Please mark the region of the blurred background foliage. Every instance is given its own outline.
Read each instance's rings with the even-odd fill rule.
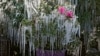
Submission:
[[[99,16],[100,16],[100,0],[96,0],[96,15]]]

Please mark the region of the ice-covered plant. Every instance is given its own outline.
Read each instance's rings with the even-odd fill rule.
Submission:
[[[68,4],[66,5],[60,6],[59,4],[59,6],[54,4],[52,5],[51,6],[51,2],[46,2],[46,1],[42,3],[41,4],[41,8],[40,6],[39,10],[40,8],[39,15],[40,16],[36,17],[35,24],[34,22],[35,28],[33,29],[36,29],[37,34],[33,35],[38,37],[36,37],[36,43],[38,40],[38,47],[41,47],[42,49],[46,48],[47,49],[62,49],[70,42],[75,41],[71,39],[73,38],[71,37],[76,37],[76,34],[80,35],[79,34],[79,27],[80,27],[78,23],[77,25],[78,21],[77,20],[76,21],[77,17],[74,12],[75,12],[74,9],[75,11],[75,6],[69,6]]]

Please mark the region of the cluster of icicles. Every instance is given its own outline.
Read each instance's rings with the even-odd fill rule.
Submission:
[[[31,51],[33,51],[34,52],[33,55],[35,52],[35,49],[38,47],[35,47],[35,43],[34,45],[35,39],[33,38],[37,38],[38,42],[40,37],[39,37],[37,33],[37,37],[34,37],[32,34],[32,25],[27,26],[23,26],[23,25],[19,27],[19,29],[14,28],[10,25],[12,24],[9,24],[9,29],[8,27],[10,34],[9,32],[10,37],[14,37],[9,39],[12,39],[10,40],[17,42],[18,45],[19,43],[20,48],[20,52],[21,52],[23,56],[25,56],[25,52],[26,44],[25,46],[26,42],[26,31],[28,30],[30,35],[29,44],[29,56],[31,56]],[[66,32],[65,36],[62,40],[62,41],[58,43],[60,43],[64,46],[65,45],[66,45],[71,41],[69,41],[71,38],[72,33],[77,34],[77,32],[79,36],[80,34],[80,25],[77,25],[77,28],[75,25],[76,19],[77,17],[72,18],[75,19],[71,22],[70,22],[66,20],[66,22],[63,22],[65,21],[61,18],[65,18],[63,16],[59,16],[58,18],[58,22],[57,22],[59,26],[59,28],[63,29],[64,26],[65,28],[65,32]],[[39,13],[35,8],[39,7],[39,6],[41,2],[41,0],[24,0],[25,7],[25,11],[27,11],[28,19],[30,22],[32,19],[32,17],[34,14],[38,14]],[[47,36],[43,36],[41,37],[42,41],[41,46],[43,51],[44,49],[44,47],[47,42],[46,42],[48,38],[46,37],[49,36],[50,38],[49,37],[50,43],[50,47],[52,51],[52,55],[53,54],[54,44],[54,42],[56,42],[57,37],[55,37],[47,35]],[[54,17],[56,17],[55,13],[53,13],[48,16],[45,15],[44,17],[41,12],[41,18],[44,18],[44,22],[48,23],[49,21],[50,20]],[[64,0],[58,0],[59,5],[60,4],[64,3]],[[36,30],[40,29],[39,28],[39,24],[37,21],[36,26],[37,29]],[[75,1],[73,2],[77,3],[77,1],[71,0],[73,1],[69,0],[72,2]],[[62,47],[62,46],[58,45],[61,47]]]

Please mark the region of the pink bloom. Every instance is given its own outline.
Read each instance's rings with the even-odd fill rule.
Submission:
[[[62,6],[59,6],[58,10],[60,14],[65,14],[66,8]]]
[[[65,16],[70,17],[68,18],[72,18],[74,13],[72,12],[74,11],[69,10],[67,12],[66,10]]]

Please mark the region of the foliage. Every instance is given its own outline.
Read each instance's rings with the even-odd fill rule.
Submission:
[[[26,20],[28,19],[24,19],[20,22],[22,25],[29,26],[27,25],[32,25],[32,21]]]
[[[2,3],[0,7],[2,7],[4,12],[7,16],[9,18],[12,20],[13,26],[18,28],[20,23],[21,22],[24,17],[25,19],[24,14],[25,16],[24,11],[24,5],[22,1],[18,2],[15,0],[9,0],[11,1],[7,1],[3,3]]]
[[[100,16],[99,12],[100,14],[100,0],[99,0],[94,1],[96,2],[96,15],[99,16]]]
[[[57,9],[57,4],[52,1],[47,1],[43,0],[41,3],[39,10],[42,11],[47,14],[50,14],[52,10],[53,11],[56,7]]]

